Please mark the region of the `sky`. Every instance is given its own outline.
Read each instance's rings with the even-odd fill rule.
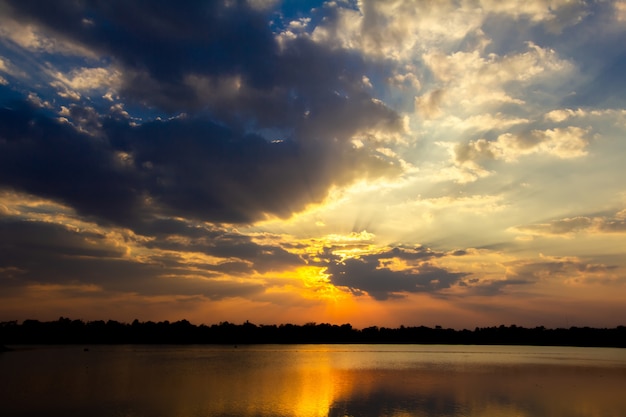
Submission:
[[[157,321],[186,319],[196,324],[247,321],[258,324],[351,323],[354,327],[436,325],[459,329],[498,325],[615,327],[626,322],[626,1],[544,0],[418,0],[298,1],[292,0],[138,1],[0,0],[0,320],[55,320],[61,316],[84,320]]]

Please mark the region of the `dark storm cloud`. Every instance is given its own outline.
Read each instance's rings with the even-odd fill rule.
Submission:
[[[3,280],[3,284],[9,283],[21,286],[40,283],[49,283],[96,284],[106,286],[117,287],[129,278],[119,278],[130,273],[135,285],[150,276],[141,266],[121,259],[122,253],[112,245],[106,243],[104,237],[96,234],[77,231],[58,224],[30,221],[16,221],[9,218],[0,221],[0,267],[19,270],[20,274],[14,275],[19,280],[7,281]]]
[[[123,252],[113,246],[90,244],[91,241],[103,241],[105,236],[92,232],[82,232],[56,224],[28,221],[14,221],[4,218],[0,218],[0,232],[2,249],[0,256],[3,265],[7,265],[13,262],[25,263],[30,259],[39,259],[43,256],[54,257],[63,256],[112,258],[121,256]]]
[[[271,216],[286,218],[310,204],[322,201],[331,187],[346,185],[359,178],[398,174],[401,170],[399,162],[366,146],[356,150],[350,141],[354,135],[371,136],[371,131],[401,132],[402,124],[399,115],[369,95],[362,83],[366,63],[354,52],[327,49],[305,38],[287,39],[279,46],[268,24],[268,16],[247,7],[245,2],[190,2],[181,7],[171,2],[62,2],[49,3],[8,1],[6,10],[19,22],[35,24],[51,36],[66,38],[111,61],[120,69],[122,81],[120,96],[153,110],[154,106],[170,113],[188,112],[191,116],[135,124],[113,109],[107,116],[95,103],[72,105],[64,115],[72,125],[59,123],[53,116],[21,106],[3,109],[0,142],[6,164],[0,170],[1,184],[66,202],[82,213],[140,231],[157,215],[182,217],[216,222],[249,223]],[[121,151],[129,157],[123,165],[118,157]],[[272,141],[262,134],[271,131]]]
[[[76,230],[56,224],[31,221],[17,221],[6,218],[0,220],[0,289],[14,290],[33,284],[95,285],[105,291],[122,292],[144,295],[201,295],[214,299],[263,292],[263,285],[259,283],[249,283],[233,282],[216,279],[221,269],[234,269],[236,265],[197,265],[193,268],[177,259],[154,259],[150,262],[138,262],[125,258],[122,251],[101,234]]]
[[[455,273],[431,264],[427,260],[443,255],[424,248],[409,250],[398,248],[394,248],[386,252],[341,260],[337,256],[326,254],[326,273],[330,274],[330,280],[335,286],[347,288],[355,294],[366,292],[377,300],[385,300],[391,297],[398,297],[405,293],[416,293],[423,292],[436,293],[458,283],[467,273]],[[408,269],[398,270],[390,269],[387,265],[394,259],[420,261],[419,265]]]
[[[17,19],[46,27],[56,35],[80,43],[99,54],[112,57],[134,73],[148,73],[152,79],[166,87],[175,85],[182,80],[185,73],[199,73],[217,75],[239,72],[255,85],[262,86],[272,85],[274,55],[277,48],[265,16],[248,8],[245,2],[201,1],[186,2],[183,6],[167,1],[79,1],[63,0],[52,2],[22,1],[5,1]],[[172,94],[185,94],[172,88]]]
[[[326,119],[348,115],[368,121],[372,115],[391,124],[396,123],[397,115],[386,108],[372,104],[369,95],[364,92],[361,81],[366,69],[365,62],[357,53],[332,49],[315,43],[305,37],[277,41],[269,26],[269,16],[249,8],[244,1],[186,2],[183,6],[167,1],[102,1],[98,2],[64,1],[43,4],[33,1],[5,1],[16,20],[39,25],[55,36],[67,39],[112,60],[122,69],[122,95],[150,106],[156,105],[174,113],[207,108],[220,119],[234,121],[243,115],[250,121],[264,125],[295,125],[306,110],[324,114]],[[228,86],[232,76],[237,78],[236,86]]]
[[[176,252],[196,252],[224,259],[238,259],[243,261],[226,262],[215,265],[206,265],[207,269],[229,273],[249,273],[255,271],[262,273],[274,270],[282,270],[303,265],[304,261],[298,256],[287,251],[278,245],[260,244],[253,241],[251,237],[215,228],[210,229],[197,227],[188,227],[191,233],[181,229],[178,233],[172,233],[167,236],[161,236],[145,244],[146,248],[166,250]],[[173,240],[166,237],[179,236],[183,239]],[[190,240],[183,238],[192,237]]]
[[[143,224],[157,214],[186,217],[217,222],[250,222],[264,218],[268,214],[287,217],[311,203],[323,199],[329,187],[335,184],[344,184],[362,173],[377,175],[397,169],[394,163],[364,148],[358,149],[342,147],[330,150],[316,143],[301,144],[290,140],[273,144],[254,134],[237,135],[233,130],[210,121],[195,119],[176,119],[150,122],[139,126],[132,126],[126,121],[105,120],[103,129],[93,136],[59,121],[24,103],[13,103],[12,108],[0,109],[0,184],[65,202],[84,214],[119,224],[141,232],[150,226]],[[118,158],[119,152],[127,152],[133,158],[125,163]]]
[[[114,160],[112,150],[108,144],[78,131],[68,124],[62,123],[34,109],[24,102],[13,102],[0,110],[0,186],[15,188],[34,194],[68,203],[81,213],[125,224],[132,223],[131,217],[139,212],[140,196],[129,180],[129,175],[121,170]]]
[[[366,150],[358,150],[346,147],[335,147],[332,154],[320,143],[300,143],[288,140],[272,143],[255,134],[242,134],[210,121],[194,119],[176,119],[146,123],[137,127],[122,125],[105,131],[116,147],[134,155],[134,171],[141,180],[145,191],[172,214],[220,222],[249,222],[263,217],[264,213],[287,217],[311,203],[322,199],[331,185],[345,183],[345,176],[352,177],[359,172],[382,172],[393,168],[393,163],[380,159]]]

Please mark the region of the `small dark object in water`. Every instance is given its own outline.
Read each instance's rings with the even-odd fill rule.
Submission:
[[[90,350],[88,348],[84,348],[83,350],[84,352],[88,352]]]

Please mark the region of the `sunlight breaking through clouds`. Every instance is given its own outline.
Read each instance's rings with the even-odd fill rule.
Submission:
[[[178,313],[196,321],[243,320],[253,314],[271,322],[340,320],[377,325],[422,324],[424,318],[450,326],[466,325],[465,316],[486,325],[533,316],[533,326],[561,314],[581,325],[615,326],[623,315],[625,225],[624,166],[626,119],[624,2],[452,0],[411,2],[396,0],[286,2],[261,0],[156,5],[117,1],[102,3],[0,0],[0,318],[23,318],[34,310],[42,319],[58,317],[63,306],[88,318],[97,313],[130,321],[142,311]],[[577,302],[613,308],[615,315],[587,314],[572,307]],[[489,305],[497,306],[500,316],[489,316]]]

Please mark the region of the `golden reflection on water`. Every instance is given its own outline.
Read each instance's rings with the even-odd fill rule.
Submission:
[[[626,416],[626,357],[623,350],[582,350],[539,348],[501,348],[451,347],[310,346],[203,347],[91,347],[88,353],[76,347],[23,350],[0,355],[0,414],[4,417],[21,416],[180,416],[304,416],[533,417],[551,416],[606,417]],[[602,362],[604,358],[612,355],[615,360]]]

